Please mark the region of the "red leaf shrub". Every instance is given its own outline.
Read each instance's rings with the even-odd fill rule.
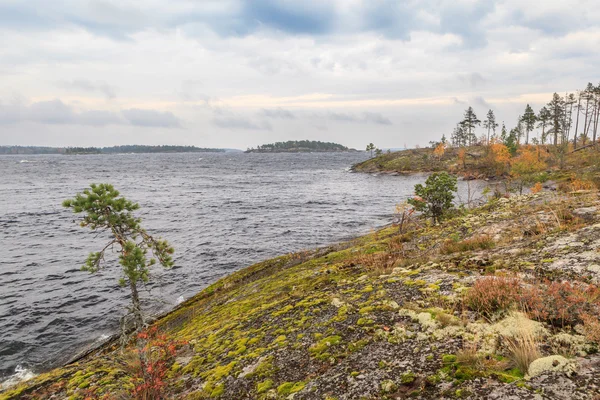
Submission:
[[[567,326],[573,326],[583,322],[583,315],[587,314],[600,315],[600,289],[593,285],[588,285],[578,282],[573,282],[566,281],[562,282],[554,282],[531,286],[523,289],[521,295],[521,306],[526,313],[533,319],[546,322],[554,326],[562,327]]]
[[[472,288],[468,291],[464,301],[466,306],[470,309],[479,313],[486,317],[490,317],[493,314],[499,311],[506,311],[512,307],[519,298],[520,290],[520,282],[518,278],[513,278],[489,276],[490,277],[484,277],[476,281]]]
[[[156,326],[148,330],[140,332],[137,336],[138,342],[138,348],[135,350],[136,356],[134,365],[132,365],[135,385],[131,394],[135,399],[144,400],[156,400],[165,398],[164,393],[167,386],[165,379],[168,371],[175,359],[177,352],[177,348],[185,344],[185,342],[171,340],[166,335],[158,333]]]

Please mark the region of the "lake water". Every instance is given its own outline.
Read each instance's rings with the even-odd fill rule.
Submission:
[[[62,208],[61,203],[94,182],[112,183],[126,197],[141,204],[139,213],[148,232],[168,239],[176,249],[176,268],[168,271],[155,270],[152,282],[141,294],[144,302],[154,312],[169,310],[182,298],[187,299],[220,277],[270,257],[345,240],[391,222],[395,204],[412,194],[414,184],[424,181],[424,176],[400,177],[349,173],[348,167],[367,158],[367,153],[355,153],[274,154],[213,153],[59,156],[0,156],[0,361],[0,378],[13,374],[17,366],[39,372],[64,362],[81,350],[117,330],[120,317],[129,303],[128,290],[118,286],[119,269],[115,264],[95,276],[79,270],[88,253],[102,249],[106,239],[78,226],[71,211]],[[459,182],[460,190],[464,193],[466,183]]]

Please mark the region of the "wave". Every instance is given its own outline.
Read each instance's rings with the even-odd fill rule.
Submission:
[[[34,378],[37,374],[30,370],[21,366],[22,365],[17,365],[15,369],[15,373],[7,378],[7,379],[0,383],[0,390],[5,390],[24,381]]]

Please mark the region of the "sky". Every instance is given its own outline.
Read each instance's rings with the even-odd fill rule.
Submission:
[[[0,0],[0,145],[101,146],[128,144],[167,144],[246,149],[263,143],[302,139],[332,141],[362,150],[370,141],[380,148],[419,147],[450,133],[470,105],[482,121],[490,108],[511,129],[528,102],[537,111],[553,94],[585,88],[588,81],[599,83],[600,11],[596,0],[510,0],[488,1],[464,0],[241,0]]]

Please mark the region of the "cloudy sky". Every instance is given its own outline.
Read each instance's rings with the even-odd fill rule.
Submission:
[[[472,105],[481,120],[490,107],[510,129],[527,102],[537,108],[549,100],[554,90],[561,93],[583,88],[588,81],[597,83],[600,60],[600,8],[595,0],[511,0],[487,1],[465,0],[45,0],[0,0],[0,145],[100,146],[122,144],[174,144],[242,148],[279,140],[304,139],[335,141],[358,149],[373,141],[378,147],[420,146],[451,132],[466,107]]]

